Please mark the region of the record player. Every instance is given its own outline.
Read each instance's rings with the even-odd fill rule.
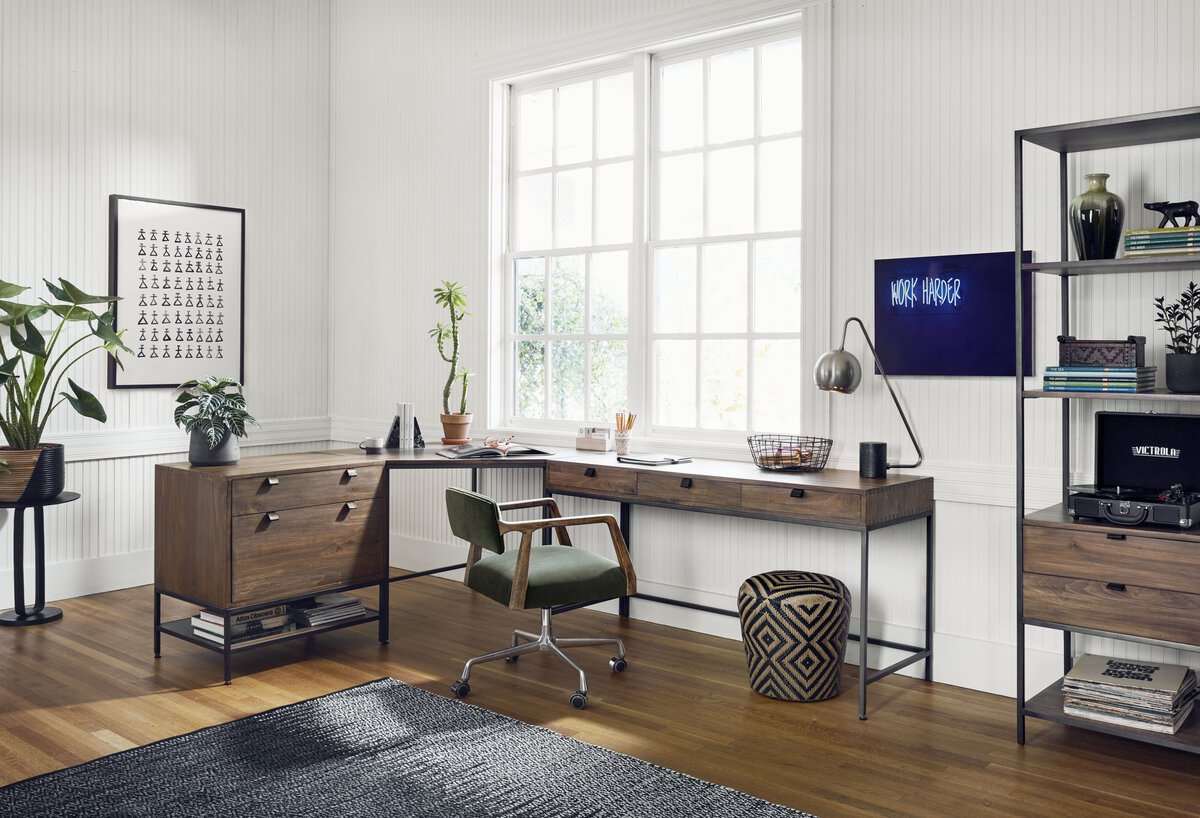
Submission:
[[[1072,486],[1068,501],[1068,511],[1075,518],[1093,518],[1119,525],[1159,525],[1187,529],[1200,522],[1200,440],[1200,416],[1105,412],[1095,414],[1096,439],[1095,486]]]

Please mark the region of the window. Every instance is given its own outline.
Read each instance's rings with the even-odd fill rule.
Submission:
[[[615,410],[638,410],[657,437],[739,436],[748,430],[796,430],[800,427],[802,372],[801,168],[802,160],[801,38],[795,29],[632,59],[532,83],[516,82],[509,87],[508,240],[505,256],[505,422],[511,427],[568,429],[584,422],[611,423]]]

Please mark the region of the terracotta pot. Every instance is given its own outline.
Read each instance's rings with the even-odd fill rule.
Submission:
[[[38,503],[57,497],[63,490],[65,483],[65,464],[64,449],[61,444],[46,443],[33,450],[18,450],[7,447],[0,448],[0,459],[7,461],[9,469],[8,473],[0,473],[0,501]]]
[[[443,436],[441,442],[445,445],[464,445],[470,443],[470,428],[473,418],[473,413],[467,413],[463,414],[456,413],[452,414],[441,414],[440,418],[443,428]]]

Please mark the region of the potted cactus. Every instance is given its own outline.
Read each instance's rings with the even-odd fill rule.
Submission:
[[[37,502],[52,499],[62,492],[65,482],[65,461],[63,444],[42,442],[42,437],[51,414],[65,402],[79,414],[104,423],[108,416],[97,398],[66,375],[77,362],[94,352],[104,351],[119,363],[118,352],[130,351],[114,328],[115,317],[109,305],[117,297],[89,295],[61,277],[58,284],[43,281],[53,300],[39,299],[38,303],[26,304],[10,300],[30,288],[0,280],[0,324],[8,329],[0,339],[0,387],[4,394],[4,405],[0,410],[0,429],[7,443],[0,454],[7,467],[0,470],[0,502]],[[37,325],[47,317],[51,324]]]
[[[449,325],[439,322],[429,333],[434,340],[442,360],[449,364],[449,373],[443,388],[441,421],[443,429],[442,443],[446,445],[462,445],[470,442],[470,431],[473,415],[467,411],[467,398],[470,372],[460,366],[460,323],[468,314],[465,309],[467,304],[462,285],[456,282],[443,281],[442,286],[434,288],[434,302],[448,311]],[[451,394],[456,381],[462,382],[457,412],[451,412]]]

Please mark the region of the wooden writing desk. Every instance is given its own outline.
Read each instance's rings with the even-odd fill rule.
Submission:
[[[370,611],[361,622],[378,621],[380,642],[387,642],[388,585],[394,582],[463,568],[462,563],[389,578],[387,562],[388,501],[386,474],[393,469],[470,469],[474,490],[480,468],[533,468],[541,471],[543,493],[593,498],[620,503],[619,522],[632,551],[630,523],[632,505],[643,505],[857,531],[860,535],[859,632],[849,638],[912,654],[871,674],[865,647],[859,650],[859,718],[866,718],[867,685],[922,660],[927,681],[932,679],[934,510],[932,478],[905,475],[870,481],[842,469],[808,473],[762,471],[749,463],[710,460],[660,467],[620,464],[612,453],[561,453],[548,456],[450,460],[427,449],[369,455],[353,449],[245,458],[235,466],[194,468],[185,463],[156,466],[156,575],[155,654],[159,653],[159,634],[164,632],[225,653],[226,681],[230,680],[230,653],[313,631],[305,629],[236,647],[199,640],[181,623],[159,623],[159,596],[166,594],[232,614],[320,592],[379,586],[379,612]],[[869,548],[871,531],[919,519],[925,519],[925,645],[917,646],[869,637]],[[639,592],[635,598],[735,617],[738,612]],[[620,616],[629,616],[629,600],[620,600]],[[732,594],[743,577],[730,577]]]

